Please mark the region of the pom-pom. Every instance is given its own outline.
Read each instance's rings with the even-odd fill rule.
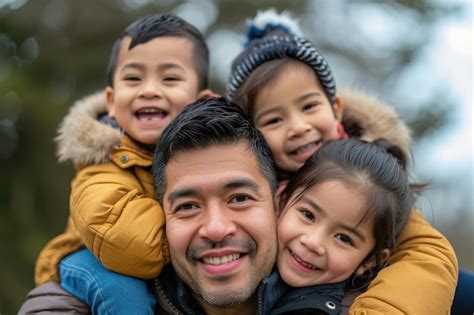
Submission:
[[[284,11],[280,14],[277,13],[276,9],[272,8],[264,11],[258,11],[256,17],[252,20],[247,21],[246,41],[244,45],[245,47],[251,42],[256,39],[262,38],[264,37],[273,31],[280,30],[286,33],[291,36],[301,37],[302,33],[299,27],[297,20],[288,12]]]

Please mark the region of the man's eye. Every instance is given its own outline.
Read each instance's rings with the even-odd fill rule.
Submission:
[[[250,200],[250,197],[246,195],[238,195],[234,196],[231,200],[231,202],[236,203],[242,203],[247,201]]]
[[[354,242],[353,242],[352,238],[345,234],[338,234],[337,233],[336,238],[342,242],[352,246],[354,246]]]
[[[199,207],[196,204],[192,203],[185,203],[180,205],[175,208],[175,212],[182,211],[197,209]]]

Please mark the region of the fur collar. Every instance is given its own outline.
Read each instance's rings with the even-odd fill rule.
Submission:
[[[344,104],[343,123],[345,129],[350,137],[357,137],[366,141],[373,141],[379,138],[384,138],[399,147],[403,152],[409,161],[411,156],[410,147],[412,142],[411,133],[406,124],[402,121],[393,107],[383,103],[374,96],[360,91],[344,89],[339,94],[342,98]]]
[[[74,103],[66,117],[62,121],[58,130],[58,135],[55,139],[57,146],[57,154],[60,162],[70,161],[76,164],[102,163],[110,160],[111,154],[120,143],[124,133],[117,129],[98,121],[98,115],[107,111],[103,93],[98,92]],[[348,134],[352,137],[357,137],[367,141],[371,141],[382,137],[401,148],[409,160],[410,158],[410,146],[412,141],[409,128],[399,117],[393,107],[383,103],[375,97],[360,91],[345,89],[340,92],[344,105],[343,124]]]
[[[112,153],[116,146],[120,144],[123,134],[121,131],[99,121],[98,116],[107,111],[103,92],[97,92],[74,103],[69,112],[60,124],[58,131],[58,135],[55,139],[57,146],[57,155],[60,162],[72,161],[75,165],[86,164],[96,164],[110,161]]]

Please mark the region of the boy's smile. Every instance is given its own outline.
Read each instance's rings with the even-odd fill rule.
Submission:
[[[106,88],[106,98],[110,116],[114,117],[124,132],[132,138],[144,144],[154,144],[159,138],[162,131],[185,106],[198,98],[198,75],[193,62],[193,45],[187,38],[172,36],[156,37],[145,43],[135,46],[129,50],[131,38],[124,38],[122,42],[113,81],[115,86]]]

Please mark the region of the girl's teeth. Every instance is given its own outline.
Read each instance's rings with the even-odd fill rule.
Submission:
[[[308,150],[312,148],[317,145],[315,143],[312,143],[305,145],[297,149],[296,152],[298,154],[303,153]]]
[[[320,269],[315,266],[304,261],[298,256],[294,253],[292,251],[291,254],[300,264],[309,269],[315,270]]]

